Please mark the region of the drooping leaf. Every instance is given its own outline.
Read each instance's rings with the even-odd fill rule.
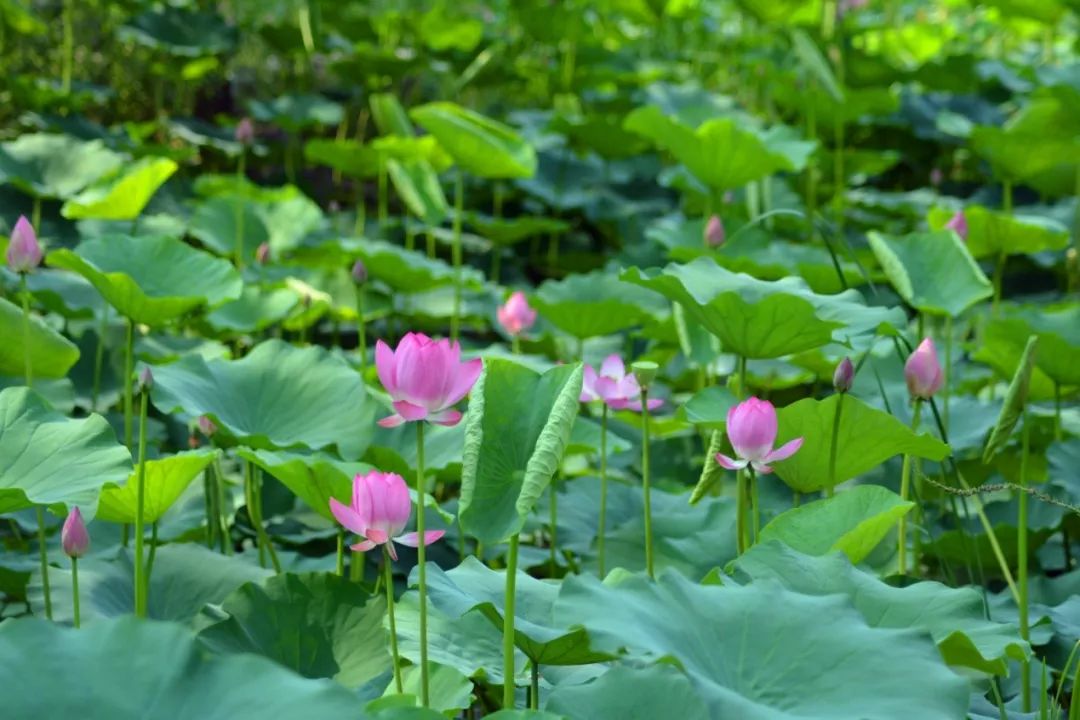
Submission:
[[[406,137],[413,135],[413,128],[407,113],[395,95],[388,93],[373,93],[369,100],[373,119],[377,128],[382,135],[388,135]]]
[[[450,102],[432,102],[412,109],[409,113],[410,117],[436,138],[440,144],[463,170],[483,178],[527,178],[535,174],[537,165],[536,153],[532,146],[508,126]]]
[[[176,501],[188,486],[217,456],[217,450],[205,448],[147,461],[145,470],[144,519],[147,523],[156,523]],[[135,523],[137,507],[137,466],[123,486],[103,488],[97,514],[98,519],[120,523]]]
[[[470,397],[463,455],[462,484],[459,514],[462,530],[486,544],[498,543],[517,533],[560,465],[580,403],[582,368],[581,364],[556,367],[542,375],[508,360],[489,359]]]
[[[126,166],[119,174],[106,177],[85,189],[65,202],[61,210],[62,216],[73,219],[132,220],[138,217],[159,188],[178,168],[177,162],[167,158],[147,157]]]
[[[0,375],[25,377],[27,345],[29,350],[33,378],[51,379],[64,377],[80,357],[79,349],[68,339],[47,325],[35,314],[31,314],[29,325],[29,335],[27,335],[22,308],[0,297],[0,336],[3,340],[0,344]]]
[[[10,183],[35,196],[49,198],[70,198],[95,181],[119,168],[124,160],[124,156],[109,150],[101,140],[82,141],[69,135],[40,134],[23,134],[13,140],[0,145],[0,181]]]
[[[410,211],[428,225],[437,226],[445,219],[449,210],[446,199],[436,173],[428,162],[421,160],[392,160],[387,160],[387,169],[391,180],[398,195]]]
[[[363,178],[370,178],[378,176],[380,153],[373,147],[354,140],[342,140],[317,138],[308,141],[304,147],[305,159],[311,162],[326,165],[350,177]]]
[[[1028,392],[1035,365],[1039,340],[1037,334],[1029,337],[1018,367],[1009,385],[1000,414],[984,448],[982,461],[987,464],[1008,442],[1013,430],[1025,412],[1028,399]]]

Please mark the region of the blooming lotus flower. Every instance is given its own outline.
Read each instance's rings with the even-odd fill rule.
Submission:
[[[969,233],[969,227],[963,210],[958,210],[949,220],[944,227],[953,230],[961,239],[966,241]]]
[[[842,393],[850,391],[853,383],[854,373],[854,367],[849,357],[845,357],[838,365],[834,373],[833,381],[835,390]]]
[[[330,498],[330,510],[339,523],[347,529],[363,538],[360,542],[351,546],[353,550],[364,552],[380,545],[386,545],[391,558],[397,560],[394,542],[414,548],[418,546],[418,536],[416,532],[403,533],[411,514],[412,503],[407,485],[400,475],[373,470],[365,475],[357,474],[353,480],[352,504],[348,507],[334,498]],[[424,545],[429,545],[442,537],[445,531],[437,530],[424,532]]]
[[[538,313],[530,307],[523,292],[515,291],[505,303],[497,309],[497,319],[502,326],[511,336],[517,336],[531,328],[535,322]]]
[[[716,248],[722,246],[725,240],[725,229],[720,217],[716,215],[712,215],[707,221],[704,232],[705,243],[710,247]]]
[[[68,557],[77,558],[82,557],[88,551],[90,543],[89,535],[80,511],[78,507],[73,507],[65,521],[62,527],[61,537],[63,550]]]
[[[591,365],[585,365],[584,370],[582,391],[580,397],[581,403],[601,400],[614,410],[628,409],[639,412],[643,409],[640,400],[641,389],[634,374],[626,372],[624,363],[618,355],[612,354],[605,359],[601,365],[599,374]],[[648,402],[648,410],[655,410],[664,403],[660,398],[650,398]]]
[[[904,369],[905,379],[910,393],[914,398],[929,399],[940,389],[943,381],[943,372],[937,356],[935,345],[930,338],[925,338],[908,358]]]
[[[20,216],[11,233],[6,255],[8,266],[13,272],[26,273],[40,265],[43,254],[34,229],[30,222],[24,216]]]
[[[401,339],[395,351],[381,340],[377,341],[375,352],[376,367],[379,379],[393,400],[395,414],[377,421],[381,427],[395,427],[407,421],[428,421],[447,426],[457,425],[463,415],[452,407],[469,393],[482,371],[482,360],[476,359],[462,363],[460,359],[460,346],[445,339],[436,341],[421,333],[408,333]]]
[[[790,441],[779,448],[774,449],[778,427],[776,412],[774,406],[770,402],[751,397],[745,401],[734,406],[728,411],[726,432],[737,457],[734,459],[718,453],[715,459],[725,469],[738,470],[750,466],[759,473],[768,474],[773,470],[768,463],[784,460],[794,454],[803,445],[803,438],[799,437]]]

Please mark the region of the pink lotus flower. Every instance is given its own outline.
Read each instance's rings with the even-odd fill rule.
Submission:
[[[947,229],[953,230],[961,239],[966,241],[969,233],[969,227],[963,210],[958,210],[944,226]]]
[[[580,397],[581,403],[601,400],[614,410],[628,409],[639,412],[643,409],[640,400],[641,389],[634,374],[626,372],[624,363],[618,355],[612,354],[605,359],[601,365],[599,375],[592,366],[585,364],[582,391]],[[658,398],[650,398],[648,402],[648,410],[655,410],[663,404],[663,400]]]
[[[80,511],[78,507],[72,507],[62,527],[61,537],[63,550],[69,557],[77,558],[81,557],[88,551],[90,543],[89,535]]]
[[[937,356],[935,345],[930,338],[925,338],[908,358],[904,369],[905,379],[910,393],[914,398],[929,399],[940,389],[943,381],[943,372]]]
[[[722,246],[725,240],[725,229],[720,217],[716,215],[712,215],[708,220],[705,227],[704,234],[706,244],[710,247],[715,248]]]
[[[793,455],[803,444],[803,438],[799,437],[790,441],[779,448],[774,449],[778,428],[776,412],[774,407],[770,402],[751,397],[745,401],[734,406],[728,411],[726,431],[738,459],[733,459],[718,453],[715,460],[723,467],[732,470],[738,470],[750,466],[759,473],[767,474],[773,471],[768,463],[783,460]]]
[[[218,426],[214,423],[210,417],[204,414],[199,416],[197,423],[200,431],[208,438],[214,435],[218,430]]]
[[[397,560],[394,542],[411,547],[418,547],[418,535],[414,532],[402,534],[411,516],[412,503],[407,485],[400,475],[373,470],[365,475],[358,474],[354,477],[352,501],[351,506],[346,506],[334,498],[330,498],[330,510],[339,523],[347,529],[365,539],[351,546],[353,550],[364,552],[385,544],[392,559]],[[424,532],[424,545],[429,545],[442,537],[446,531],[437,530]]]
[[[482,360],[476,359],[462,363],[460,359],[460,346],[445,339],[436,341],[421,333],[407,333],[394,351],[380,339],[376,344],[375,357],[378,377],[393,400],[395,414],[377,421],[381,427],[395,427],[407,421],[428,421],[452,427],[460,421],[462,414],[451,407],[468,394],[482,371]]]
[[[515,291],[505,303],[497,309],[497,317],[499,322],[510,335],[517,336],[531,328],[535,322],[538,313],[530,307],[523,292]]]
[[[11,233],[6,255],[8,266],[13,272],[26,273],[40,265],[43,254],[34,229],[25,216],[20,216]]]

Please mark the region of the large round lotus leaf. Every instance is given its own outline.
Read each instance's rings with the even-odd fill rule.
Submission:
[[[244,458],[254,463],[281,482],[315,512],[330,521],[336,522],[329,508],[329,499],[334,498],[346,505],[351,504],[354,475],[372,470],[371,466],[363,463],[345,462],[324,454],[303,454],[291,452],[263,450],[253,451],[242,447],[238,452]],[[391,471],[383,466],[379,468],[384,472]]]
[[[895,290],[913,308],[924,313],[956,317],[980,301],[993,295],[993,287],[969,252],[963,240],[953,231],[944,230],[927,233],[913,233],[902,237],[890,236],[874,232],[868,233],[868,241],[881,267]]]
[[[512,245],[529,238],[544,235],[559,235],[570,229],[569,223],[560,219],[535,216],[522,216],[511,218],[497,218],[477,213],[467,215],[467,222],[474,227],[477,233],[497,245]]]
[[[130,220],[137,219],[156,191],[178,168],[178,164],[169,158],[147,157],[126,166],[115,174],[105,177],[66,201],[61,210],[62,216],[72,219]]]
[[[47,325],[35,314],[31,314],[28,335],[22,308],[0,297],[0,336],[3,340],[0,344],[0,375],[25,377],[26,349],[29,344],[30,359],[34,378],[63,378],[79,359],[80,353],[77,347],[65,337]]]
[[[101,312],[107,305],[95,288],[84,278],[66,271],[41,268],[27,276],[27,285],[36,300],[42,304],[48,311],[58,313],[69,319],[76,318],[84,319],[100,316]]]
[[[202,305],[216,306],[241,296],[242,280],[230,263],[198,250],[178,240],[162,236],[136,237],[118,235],[97,238],[82,243],[74,250],[60,249],[49,254],[48,263],[53,266],[74,270],[88,279],[118,312],[136,322],[154,326],[176,319]]]
[[[996,258],[1001,255],[1032,254],[1048,250],[1058,250],[1066,248],[1070,239],[1066,227],[1043,218],[996,212],[980,206],[969,206],[963,210],[969,228],[966,244],[972,255],[977,258],[991,257]],[[956,211],[936,206],[928,213],[928,224],[935,229],[942,229]]]
[[[379,280],[395,290],[407,292],[418,292],[453,283],[456,275],[452,266],[440,260],[429,258],[422,253],[407,250],[400,246],[383,241],[365,240],[348,245],[364,263],[370,278]],[[482,282],[482,275],[474,269],[466,267],[461,272],[463,287],[478,288]]]
[[[234,257],[238,230],[242,233],[242,254],[249,262],[254,259],[257,248],[265,241],[271,247],[271,257],[277,257],[300,246],[305,238],[323,226],[326,219],[317,204],[302,194],[285,192],[277,199],[249,198],[237,193],[212,197],[200,204],[192,215],[190,233],[202,243],[219,254]]]
[[[287,574],[269,578],[263,585],[252,582],[244,584],[221,603],[222,620],[202,630],[198,638],[204,646],[218,653],[229,654],[251,653],[264,656],[307,678],[331,678],[352,690],[392,668],[385,625],[386,601],[380,596],[373,597],[358,584],[329,573],[310,573],[301,575]]]
[[[980,126],[973,129],[970,139],[973,150],[990,163],[996,176],[1004,180],[1022,181],[1065,163],[1073,164],[1080,163],[1080,145],[1075,139],[1043,135],[988,126]]]
[[[694,691],[688,678],[678,669],[666,663],[642,667],[615,666],[593,681],[583,684],[558,684],[547,700],[545,708],[573,720],[625,720],[629,718],[677,718],[681,720],[703,720],[709,717],[705,703]]]
[[[409,113],[410,117],[432,135],[463,170],[483,178],[527,178],[535,174],[537,164],[536,153],[532,146],[506,125],[450,102],[432,102],[412,109]]]
[[[472,704],[474,688],[473,681],[455,668],[445,665],[429,665],[428,683],[429,687],[429,708],[425,711],[418,707],[403,708],[400,715],[379,712],[375,715],[378,720],[443,720],[447,717],[456,716]],[[388,682],[381,702],[397,703],[402,702],[409,696],[413,704],[417,704],[422,694],[421,685],[422,680],[419,665],[407,665],[402,670],[402,695],[397,695],[397,690],[393,682]],[[368,712],[376,712],[375,703],[367,705]]]
[[[145,12],[133,18],[119,30],[122,37],[133,40],[142,45],[180,56],[191,57],[225,53],[231,50],[236,42],[237,30],[227,24],[221,16],[211,13],[184,10],[166,5],[162,9]]]
[[[564,331],[581,339],[609,334],[647,323],[667,313],[670,306],[649,293],[637,292],[610,274],[598,271],[593,273],[572,275],[561,281],[546,281],[529,300],[544,319]]]
[[[870,574],[856,568],[841,553],[817,557],[800,553],[775,541],[755,546],[736,560],[735,567],[744,575],[754,581],[770,580],[778,582],[788,589],[807,595],[846,595],[872,627],[924,630],[934,638],[945,661],[950,664],[1001,675],[1007,674],[1009,659],[1023,661],[1029,653],[1017,627],[986,619],[982,594],[973,588],[952,588],[937,582],[920,582],[902,588],[892,587]]]
[[[69,198],[101,177],[119,168],[124,160],[123,156],[108,149],[101,140],[84,141],[65,135],[41,134],[25,134],[12,141],[0,144],[0,182],[10,183],[35,196],[50,198]]]
[[[386,164],[390,179],[399,197],[409,211],[428,225],[437,226],[444,220],[449,210],[446,198],[436,172],[427,161],[414,159],[402,160],[389,159]]]
[[[318,139],[309,140],[304,147],[305,159],[313,163],[325,165],[339,171],[347,176],[359,178],[372,178],[377,176],[379,172],[381,153],[373,147],[354,140]]]
[[[682,305],[688,316],[698,321],[721,341],[724,350],[749,358],[767,359],[814,349],[830,343],[835,338],[846,341],[861,335],[872,333],[883,323],[900,327],[907,321],[902,310],[867,306],[858,291],[850,290],[834,295],[820,295],[812,292],[802,280],[788,277],[774,282],[759,280],[741,273],[733,273],[719,266],[712,258],[703,257],[686,264],[670,264],[662,270],[641,270],[633,266],[622,273],[622,280],[649,288]]]
[[[209,448],[187,452],[147,461],[145,469],[144,520],[148,523],[157,522],[176,501],[188,486],[217,456],[218,452]],[[137,504],[138,470],[137,466],[123,486],[106,488],[102,491],[97,515],[98,519],[121,523],[135,523]]]
[[[854,396],[835,394],[823,400],[806,398],[778,410],[778,444],[803,436],[804,442],[800,450],[788,459],[774,464],[777,475],[792,488],[805,494],[829,487],[831,483],[828,473],[833,428],[838,405],[842,403],[836,458],[835,483],[841,483],[858,476],[899,454],[908,454],[940,462],[948,455],[950,447],[927,433],[916,434],[906,425],[888,413],[871,406]]]
[[[787,720],[794,717],[836,720],[905,720],[914,716],[927,720],[954,720],[963,716],[969,702],[969,684],[945,665],[932,641],[916,631],[871,628],[843,597],[814,597],[789,591],[773,584],[757,583],[746,587],[697,585],[673,572],[666,572],[655,583],[640,575],[603,583],[589,575],[567,577],[554,607],[557,622],[580,624],[586,629],[595,649],[651,659],[673,658],[682,668],[714,718],[745,718],[749,720]]]
[[[341,359],[316,346],[298,348],[276,339],[259,344],[241,360],[205,360],[199,356],[188,356],[175,363],[155,368],[152,401],[163,412],[181,412],[192,418],[207,414],[221,428],[243,444],[256,448],[277,449],[304,447],[315,450],[334,449],[347,459],[359,458],[370,439],[375,418],[375,404],[368,396],[359,374]]]
[[[761,530],[759,541],[779,540],[799,551],[813,555],[820,555],[841,550],[854,562],[861,562],[895,526],[899,519],[915,507],[913,502],[902,500],[900,496],[888,489],[877,485],[860,485],[829,497],[799,506],[780,514]]]
[[[516,595],[514,611],[514,625],[515,645],[531,660],[542,665],[583,665],[612,659],[612,655],[590,650],[588,638],[583,629],[557,625],[552,619],[552,609],[559,590],[558,584],[535,579],[519,570],[516,580]],[[497,630],[502,628],[505,611],[506,572],[492,570],[471,555],[461,565],[447,572],[433,564],[429,564],[427,577],[429,602],[451,618],[461,617],[476,609],[487,618]]]
[[[1055,307],[1008,308],[1003,316],[992,319],[984,329],[981,346],[973,355],[974,359],[989,365],[1007,379],[1016,372],[1029,337],[1036,334],[1039,339],[1039,350],[1036,354],[1034,371],[1030,379],[1029,397],[1036,400],[1052,399],[1055,395],[1055,385],[1066,387],[1080,386],[1080,321],[1080,310],[1074,305],[1063,305]]]
[[[5,688],[5,713],[12,717],[79,717],[88,720],[160,720],[182,718],[221,720],[250,717],[255,707],[264,720],[315,720],[337,718],[364,718],[358,698],[332,681],[304,679],[265,659],[246,655],[206,659],[188,628],[178,624],[146,621],[128,617],[72,629],[39,619],[26,619],[0,624],[0,680]]]
[[[214,330],[250,333],[257,332],[285,319],[296,307],[301,300],[297,293],[289,289],[264,290],[258,286],[245,286],[239,298],[224,304],[207,314],[206,321]]]
[[[269,102],[253,100],[249,103],[252,115],[256,120],[278,124],[287,130],[294,132],[306,127],[318,125],[325,126],[335,126],[341,122],[344,114],[342,106],[319,95],[282,95]]]
[[[97,505],[99,495],[104,485],[124,483],[132,467],[129,452],[117,442],[115,433],[107,421],[97,414],[84,419],[70,419],[51,409],[41,397],[23,386],[0,390],[0,514],[37,505],[45,505],[57,508],[78,506],[91,517]]]

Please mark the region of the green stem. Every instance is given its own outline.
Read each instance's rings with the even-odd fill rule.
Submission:
[[[516,355],[521,353],[520,341],[520,337],[517,335],[513,335],[511,339],[511,345],[512,353]]]
[[[260,560],[264,549],[269,556],[273,568],[276,574],[281,574],[282,568],[271,539],[265,529],[262,508],[261,478],[259,468],[251,463],[246,463],[250,475],[251,499],[251,509],[254,514],[253,521],[257,535],[257,540],[260,550]]]
[[[816,163],[807,163],[806,172],[806,198],[808,233],[812,239],[814,235],[814,217],[816,213],[817,192],[816,183]],[[814,98],[816,90],[816,82],[811,79],[808,84],[807,93],[807,137],[812,141],[816,139],[817,131],[816,104]]]
[[[836,410],[832,430],[828,471],[829,493],[833,492],[837,483],[836,476],[836,464],[838,449],[838,439],[842,413],[846,392],[841,392],[838,397]]]
[[[906,515],[900,515],[898,537],[898,562],[899,572],[902,576],[907,573],[907,526]],[[901,478],[901,499],[906,502],[910,493],[910,476],[912,455],[904,454]],[[922,404],[922,399],[916,397],[914,406],[911,427],[913,432],[917,430],[920,420]]]
[[[344,527],[340,527],[339,526],[337,536],[336,574],[340,577],[344,577],[345,569],[345,555],[344,551],[345,545],[345,534]]]
[[[78,557],[71,557],[72,575],[73,609],[73,623],[75,628],[79,628],[81,619],[80,608],[80,601],[78,579]]]
[[[605,402],[602,409],[600,449],[600,495],[597,542],[598,572],[599,576],[602,580],[605,575],[605,544],[606,522],[607,488],[607,443],[608,407]]]
[[[427,596],[425,526],[424,502],[426,490],[424,462],[424,425],[421,421],[416,423],[417,433],[417,465],[416,488],[417,518],[416,524],[418,541],[417,545],[418,567],[419,619],[421,681],[421,700],[424,707],[430,707],[427,628]]]
[[[134,574],[135,614],[139,617],[146,617],[148,600],[147,596],[148,584],[145,574],[146,567],[144,563],[144,527],[146,471],[146,428],[149,393],[144,390],[141,394],[139,421],[138,456],[136,493],[136,512],[134,530]]]
[[[993,292],[991,313],[996,315],[1002,295],[1002,287],[1007,255],[1004,251],[1001,251],[996,262],[992,280],[993,286]]]
[[[459,333],[462,286],[462,225],[464,182],[464,171],[458,168],[455,184],[455,211],[453,222],[452,262],[454,270],[454,284],[453,307],[451,321],[451,342],[457,342]]]
[[[736,522],[737,546],[737,552],[740,556],[747,549],[747,529],[746,525],[747,505],[747,496],[744,470],[737,470],[736,476],[737,511]],[[737,397],[741,400],[747,397],[747,364],[745,356],[738,356],[739,384]]]
[[[1030,425],[1026,410],[1023,414],[1021,463],[1020,470],[1020,483],[1021,490],[1018,494],[1018,530],[1017,549],[1018,561],[1017,578],[1019,598],[1019,616],[1021,637],[1026,641],[1030,640],[1028,605],[1029,594],[1028,587],[1028,493],[1023,491],[1028,485],[1028,463],[1030,451]],[[1030,663],[1027,659],[1021,662],[1022,692],[1022,709],[1024,713],[1031,712]]]
[[[231,507],[231,501],[224,473],[221,466],[220,453],[215,458],[213,464],[216,481],[215,486],[217,494],[218,521],[220,525],[220,549],[223,554],[232,555],[233,551],[231,536],[228,520],[228,514]],[[225,502],[230,499],[229,503]]]
[[[360,363],[361,376],[366,370],[367,357],[366,324],[364,305],[364,299],[365,292],[363,287],[357,287],[358,336]]]
[[[533,660],[531,663],[531,681],[530,704],[530,709],[539,711],[539,664]]]
[[[212,550],[215,546],[217,542],[217,525],[212,474],[212,470],[208,468],[204,471],[203,480],[204,500],[207,528],[206,546]]]
[[[151,577],[158,545],[158,524],[156,521],[151,524],[151,537],[146,568],[147,598],[148,600],[149,578]]]
[[[45,521],[44,508],[39,505],[35,507],[38,530],[39,557],[42,579],[42,586],[46,617],[47,619],[52,620],[52,609],[50,583],[48,572],[48,562],[45,526]]]
[[[94,371],[92,383],[91,400],[91,412],[97,411],[97,404],[100,391],[100,383],[104,360],[105,346],[105,339],[108,329],[108,317],[109,305],[105,304],[102,309],[101,321],[98,333],[98,340],[95,355]]]
[[[760,509],[757,476],[752,467],[748,465],[747,470],[747,479],[749,487],[749,491],[752,520],[752,534],[750,544],[751,546],[757,543],[760,531]]]
[[[33,373],[31,351],[31,330],[30,307],[30,293],[28,289],[27,273],[20,273],[21,298],[23,319],[23,326],[24,374],[27,387],[33,388]]]
[[[402,680],[396,628],[394,604],[395,604],[392,574],[391,559],[386,544],[382,544],[384,581],[386,596],[391,648],[393,663],[393,671],[395,687],[398,694],[403,694],[403,684]],[[354,562],[356,558],[357,552],[354,556]]]
[[[127,319],[125,355],[124,392],[124,422],[125,446],[131,451],[133,440],[133,399],[134,349],[134,321],[129,318]]]
[[[503,677],[504,681],[502,709],[509,709],[514,707],[515,695],[515,672],[514,663],[515,635],[514,626],[516,582],[519,542],[519,534],[514,534],[510,539],[507,558],[503,628]]]
[[[654,569],[653,544],[650,477],[650,414],[648,408],[648,387],[641,387],[641,394],[643,429],[642,450],[642,482],[644,505],[645,548],[646,570],[651,579],[655,578]]]
[[[943,424],[948,431],[949,425],[949,413],[951,390],[953,339],[953,319],[950,313],[945,318],[944,324],[945,358],[943,393],[943,407],[942,411],[943,419]]]
[[[351,551],[349,568],[350,580],[355,583],[361,583],[365,582],[365,557],[364,553],[356,551]]]
[[[243,182],[246,176],[246,148],[242,146],[238,160],[236,172],[237,186],[237,196],[235,200],[234,215],[235,234],[234,243],[234,263],[238,269],[243,268],[244,211]]]

